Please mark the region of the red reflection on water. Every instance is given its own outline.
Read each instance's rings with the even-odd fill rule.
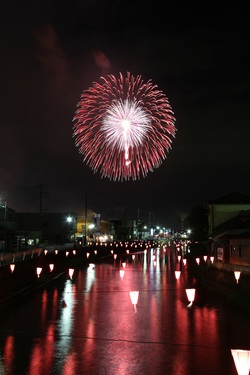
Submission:
[[[6,338],[6,342],[5,344],[3,354],[4,352],[3,359],[4,367],[7,368],[10,372],[11,374],[11,369],[13,365],[14,359],[14,340],[13,336],[9,336]]]
[[[28,369],[24,374],[31,375],[52,374],[53,368],[59,364],[61,375],[100,374],[118,375],[161,374],[167,373],[172,375],[195,374],[208,374],[211,369],[215,369],[214,373],[219,374],[217,362],[220,367],[226,366],[226,361],[221,362],[222,342],[217,309],[202,304],[202,291],[197,288],[198,294],[192,308],[188,310],[185,289],[190,282],[187,271],[183,268],[180,279],[176,280],[174,273],[177,264],[166,254],[166,267],[161,259],[158,267],[154,268],[152,263],[145,260],[146,266],[127,262],[124,280],[121,280],[119,272],[122,263],[117,263],[116,267],[108,265],[97,265],[95,269],[79,270],[73,280],[67,280],[64,291],[43,292],[39,301],[37,313],[35,314],[34,337],[29,335],[20,345],[27,345],[24,361]],[[14,374],[18,357],[17,347],[18,339],[8,336],[4,347],[3,366]],[[129,294],[129,290],[141,290],[137,307],[137,314],[134,313]],[[29,313],[34,316],[32,304]],[[62,307],[62,300],[66,302],[66,306]],[[29,334],[31,329],[27,325]]]
[[[56,318],[57,313],[58,297],[58,290],[56,289],[54,289],[52,301],[52,319],[55,320]]]
[[[41,323],[46,324],[46,314],[47,308],[48,296],[47,291],[44,291],[42,296],[42,300],[41,315]]]
[[[30,358],[30,362],[28,375],[32,375],[49,374],[53,363],[54,357],[55,333],[55,328],[53,323],[48,328],[44,339],[39,339],[36,345],[33,346],[33,349]]]
[[[75,375],[77,374],[76,370],[77,362],[76,357],[76,353],[72,353],[66,356],[64,365],[62,371],[62,375]]]
[[[86,332],[87,338],[83,343],[82,352],[84,368],[85,373],[91,373],[92,365],[94,363],[95,359],[95,347],[96,349],[94,337],[95,337],[95,325],[93,320],[89,318],[86,322]]]

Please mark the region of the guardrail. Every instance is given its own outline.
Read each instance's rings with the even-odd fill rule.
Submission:
[[[57,246],[56,245],[45,247],[38,247],[40,248],[26,250],[13,253],[2,253],[0,256],[0,266],[6,265],[17,262],[22,261],[26,259],[31,259],[39,256],[46,251],[50,253],[54,252],[57,248],[58,251],[64,251],[68,249],[72,248],[72,243],[68,243],[70,244],[66,244]]]

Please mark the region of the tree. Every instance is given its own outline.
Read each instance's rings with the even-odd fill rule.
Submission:
[[[190,213],[185,219],[184,223],[186,228],[190,228],[191,230],[193,240],[198,241],[203,241],[207,240],[208,228],[208,214],[207,209],[202,206],[194,206],[191,211],[191,215]]]

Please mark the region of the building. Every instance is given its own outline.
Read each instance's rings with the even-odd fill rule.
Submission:
[[[17,223],[15,219],[15,211],[7,206],[6,202],[5,201],[4,205],[0,205],[0,252],[8,252],[13,246],[15,242],[15,237],[17,229]]]
[[[15,212],[15,220],[17,224],[16,237],[16,250],[19,251],[23,248],[34,247],[41,245],[61,244],[74,241],[77,219],[77,214],[72,212],[58,213],[19,213]]]
[[[234,192],[227,195],[220,197],[208,202],[209,245],[210,249],[210,254],[215,256],[217,261],[234,265],[250,266],[250,196],[240,193]]]
[[[250,196],[239,192],[232,192],[226,195],[207,201],[206,206],[208,210],[208,235],[213,234],[214,228],[238,215],[239,212],[245,210],[250,210]]]

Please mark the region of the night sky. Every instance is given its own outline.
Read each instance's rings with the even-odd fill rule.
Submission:
[[[182,215],[189,212],[193,206],[203,204],[208,200],[233,191],[250,194],[249,106],[250,102],[250,28],[248,7],[238,9],[239,3],[209,5],[209,10],[204,3],[200,8],[190,5],[168,4],[162,9],[162,2],[126,1],[45,1],[6,2],[1,7],[1,33],[0,140],[0,189],[2,200],[7,201],[7,205],[18,212],[39,212],[40,203],[39,194],[42,186],[43,209],[49,212],[60,212],[73,211],[83,215],[87,196],[88,207],[106,218],[120,218],[125,215],[145,218],[150,215],[154,222],[170,227],[177,226]],[[73,119],[82,91],[87,89],[102,76],[128,72],[134,75],[141,75],[146,80],[151,79],[168,98],[176,119],[176,136],[172,141],[171,149],[160,167],[138,181],[116,182],[103,178],[84,163],[73,138]]]

